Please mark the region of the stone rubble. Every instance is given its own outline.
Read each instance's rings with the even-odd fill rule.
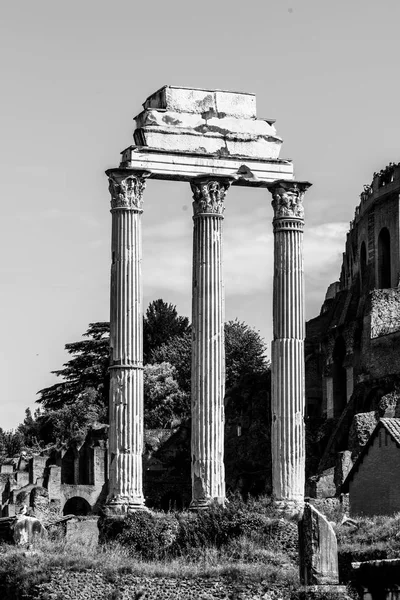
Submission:
[[[223,577],[217,577],[212,579],[199,577],[194,578],[138,577],[131,575],[125,575],[114,578],[110,576],[109,581],[105,576],[94,571],[79,572],[56,570],[51,581],[37,586],[38,594],[38,600],[78,600],[133,600],[217,600],[286,600],[281,590],[271,589],[268,581],[262,581],[258,583],[250,582],[235,582]]]

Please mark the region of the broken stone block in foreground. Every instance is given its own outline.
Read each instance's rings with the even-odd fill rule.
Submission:
[[[299,543],[300,565],[300,580],[303,585],[335,585],[339,584],[337,543],[336,536],[332,526],[322,514],[309,503],[305,503],[303,516],[299,523]]]

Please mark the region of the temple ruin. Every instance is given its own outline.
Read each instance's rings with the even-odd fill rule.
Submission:
[[[225,501],[225,483],[223,450],[225,370],[224,357],[224,330],[223,237],[224,201],[230,186],[265,187],[272,195],[274,240],[274,276],[272,366],[272,436],[273,492],[277,500],[287,502],[302,501],[304,497],[304,368],[303,197],[310,183],[295,181],[292,161],[278,158],[282,141],[277,134],[272,120],[257,118],[255,94],[165,86],[149,97],[143,105],[144,110],[136,117],[135,144],[123,151],[120,166],[107,170],[111,197],[112,231],[110,370],[109,489],[105,511],[110,515],[120,515],[144,507],[142,461],[143,445],[143,368],[142,331],[143,317],[141,263],[141,222],[146,184],[152,179],[180,181],[190,184],[193,202],[192,367],[192,423],[191,438],[192,508],[197,509]]]

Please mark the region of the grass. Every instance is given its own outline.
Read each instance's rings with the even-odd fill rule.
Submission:
[[[199,513],[138,513],[125,521],[118,531],[109,530],[102,544],[95,546],[77,541],[66,541],[60,530],[50,531],[48,539],[39,540],[31,550],[5,545],[0,546],[0,597],[18,599],[34,598],[35,586],[51,581],[57,572],[82,572],[93,571],[103,576],[106,581],[115,582],[127,575],[144,578],[210,579],[222,578],[230,582],[261,583],[288,600],[302,598],[298,572],[297,543],[297,523],[282,519],[281,515],[275,512],[270,499],[263,498],[245,503],[235,499],[225,509],[218,507]],[[367,520],[360,521],[360,526],[353,534],[343,526],[337,526],[341,550],[355,545],[375,547],[391,537],[400,549],[400,542],[392,531],[393,523],[382,518],[378,528]],[[395,532],[400,531],[400,515],[395,520]],[[315,600],[321,600],[328,596],[315,596]]]
[[[222,577],[232,581],[250,581],[255,584],[267,580],[272,588],[296,589],[298,585],[298,568],[287,555],[262,548],[246,537],[239,537],[222,550],[212,546],[193,550],[189,555],[155,560],[133,559],[128,548],[116,542],[106,544],[99,548],[93,547],[86,548],[80,544],[51,540],[38,542],[31,551],[9,546],[0,548],[0,597],[17,599],[31,596],[36,585],[50,582],[57,570],[77,572],[94,571],[104,576],[106,581],[115,582],[125,575],[150,578],[204,578],[213,579]]]

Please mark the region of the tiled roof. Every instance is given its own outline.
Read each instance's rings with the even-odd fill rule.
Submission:
[[[400,445],[400,419],[398,418],[381,418],[380,421],[396,442]]]

